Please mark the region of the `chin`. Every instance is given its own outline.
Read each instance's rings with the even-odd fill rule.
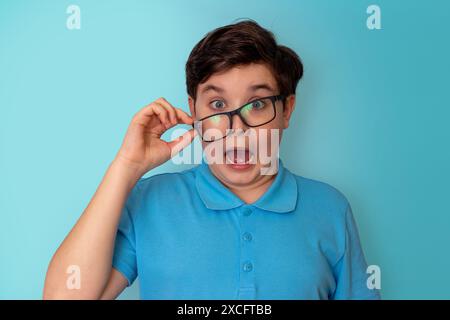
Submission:
[[[259,178],[260,168],[259,164],[238,165],[228,164],[217,164],[215,169],[227,184],[238,185],[247,185],[252,183]]]

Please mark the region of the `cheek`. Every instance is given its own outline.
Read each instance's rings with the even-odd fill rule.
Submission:
[[[262,127],[257,130],[256,139],[256,144],[258,147],[258,152],[262,153],[265,155],[271,155],[278,150],[281,141],[283,130],[277,125],[266,126]]]
[[[269,143],[272,135],[272,139],[277,137],[281,137],[283,130],[284,126],[284,122],[282,117],[277,115],[277,117],[271,122],[265,125],[258,128],[257,131],[257,136],[260,137],[260,135],[264,135],[265,138],[266,136],[266,141]]]
[[[280,111],[277,115],[274,122],[276,122],[276,126],[281,129],[285,128],[285,119],[284,115],[282,111]]]

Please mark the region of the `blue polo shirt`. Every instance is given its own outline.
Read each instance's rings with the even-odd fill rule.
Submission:
[[[251,204],[246,204],[228,189],[214,176],[205,162],[193,168],[177,173],[166,173],[140,179],[130,193],[123,210],[116,238],[113,260],[113,267],[123,274],[130,286],[139,275],[141,299],[379,299],[379,292],[367,288],[367,267],[350,205],[344,195],[330,185],[291,173],[279,159],[279,170],[273,182],[263,196]]]

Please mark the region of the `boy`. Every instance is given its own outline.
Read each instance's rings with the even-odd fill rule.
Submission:
[[[116,297],[139,276],[142,299],[378,299],[378,293],[367,288],[366,264],[349,203],[341,193],[330,185],[292,174],[278,157],[278,145],[294,111],[296,87],[303,74],[303,66],[297,54],[289,48],[277,44],[272,33],[250,20],[218,28],[207,34],[193,49],[186,64],[186,78],[190,115],[161,98],[140,110],[133,118],[120,149],[86,210],[53,257],[46,278],[44,298],[68,298],[111,299]],[[142,179],[142,175],[172,158],[189,145],[197,134],[201,140],[204,156],[200,165],[182,172],[161,174]],[[167,143],[159,138],[167,129],[182,123],[194,126],[179,139]],[[70,265],[79,266],[82,284],[79,290],[67,290],[65,269]]]

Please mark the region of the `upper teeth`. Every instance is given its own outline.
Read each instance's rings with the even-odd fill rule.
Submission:
[[[226,154],[227,160],[231,163],[243,164],[248,163],[252,163],[254,158],[253,154],[251,153],[249,153],[249,159],[247,162],[245,156],[248,151],[243,149],[239,149],[235,151],[234,149],[227,151]],[[236,158],[235,156],[236,153]]]

